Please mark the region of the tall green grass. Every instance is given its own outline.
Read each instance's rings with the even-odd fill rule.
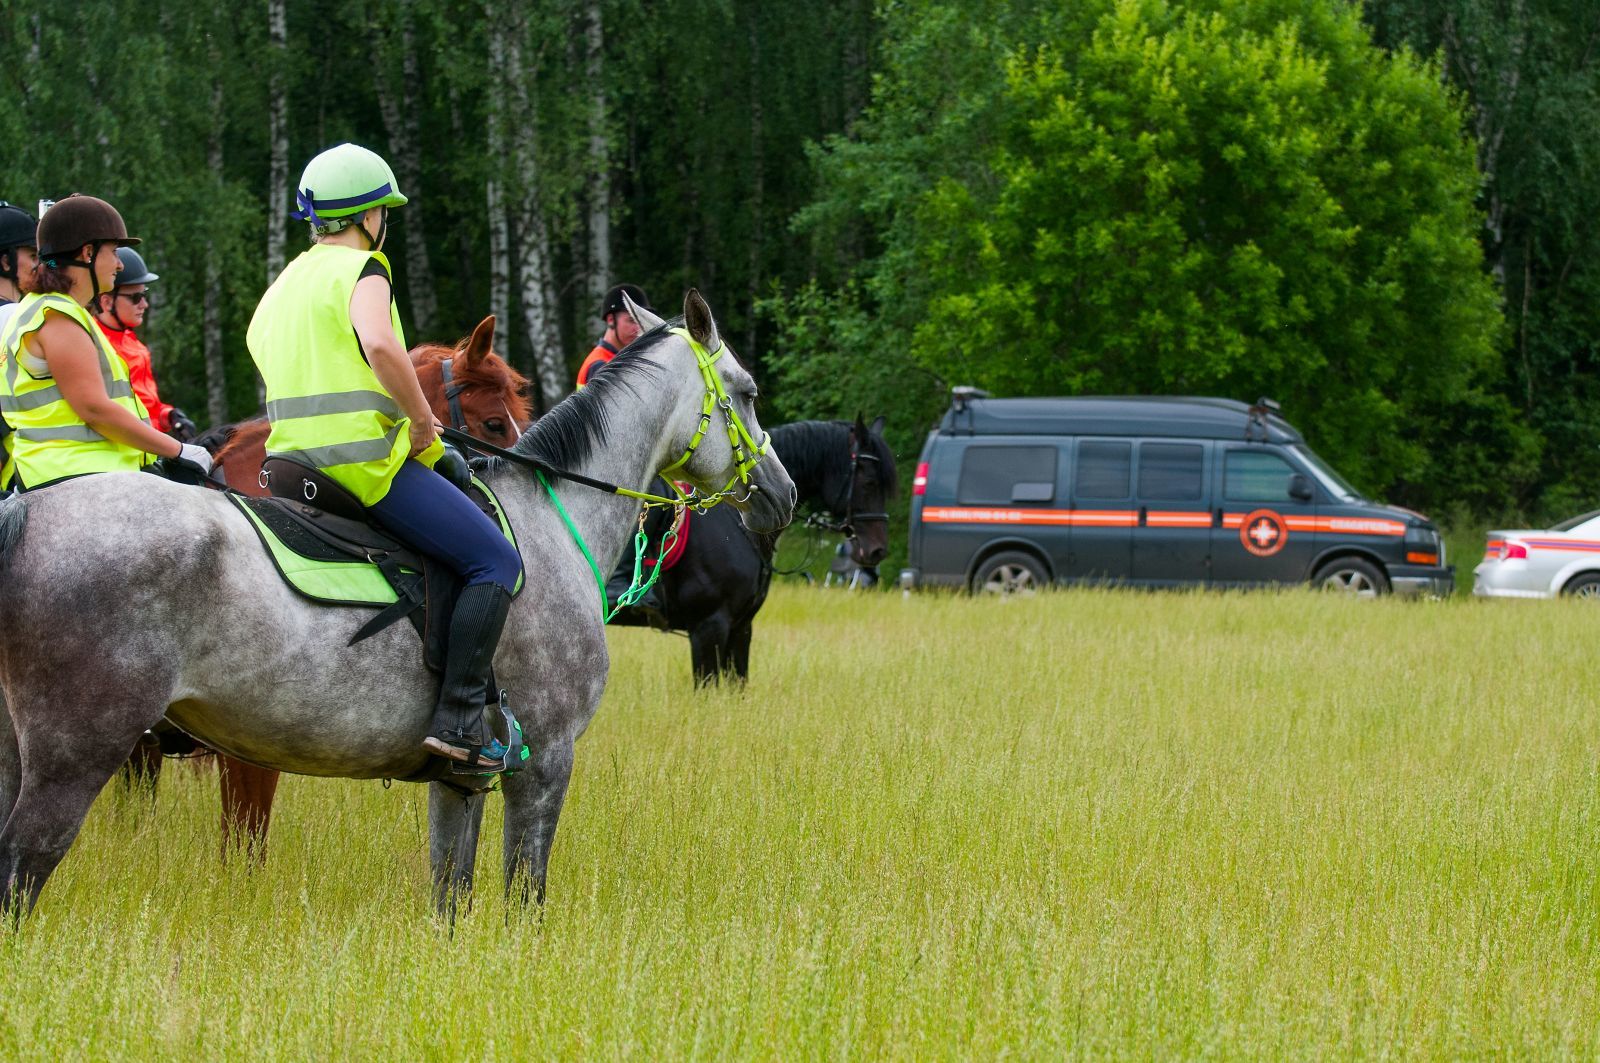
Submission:
[[[217,862],[215,779],[170,765],[154,807],[109,789],[26,926],[0,939],[0,1054],[8,1058],[329,1057],[468,1059],[671,1057],[1447,1056],[1591,1056],[1600,1050],[1600,785],[1595,653],[1600,613],[1580,603],[1359,603],[1301,592],[1228,595],[1068,592],[1015,601],[782,589],[759,619],[750,688],[693,693],[683,639],[619,629],[608,696],[580,749],[543,917],[506,909],[500,896],[498,797],[492,798],[477,904],[451,934],[427,912],[425,792],[421,788],[286,778],[264,870]]]

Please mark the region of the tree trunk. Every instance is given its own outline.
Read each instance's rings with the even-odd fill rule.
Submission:
[[[214,230],[206,243],[202,316],[202,346],[206,382],[208,419],[211,425],[221,425],[227,422],[226,384],[221,321],[222,285],[222,235]],[[220,185],[223,169],[223,137],[226,120],[221,74],[214,74],[212,79],[210,119],[207,143],[207,165],[216,183]],[[220,71],[222,61],[214,39],[209,51],[213,71]]]
[[[271,284],[281,272],[286,262],[286,233],[288,213],[285,201],[290,182],[288,171],[288,133],[286,0],[268,0],[269,78],[269,164],[267,266],[267,284]]]
[[[586,6],[586,39],[587,47],[585,71],[590,93],[589,110],[589,151],[588,280],[587,293],[589,306],[578,316],[585,319],[599,307],[605,292],[613,283],[611,249],[611,222],[610,139],[607,133],[608,106],[603,59],[604,38],[601,5],[598,0],[590,0]]]
[[[485,7],[488,48],[487,167],[486,189],[489,239],[489,309],[503,328],[510,323],[510,299],[509,222],[505,200],[504,175],[507,171],[505,139],[506,113],[506,90],[505,21],[500,15],[501,0],[489,0]]]
[[[268,0],[269,130],[268,227],[266,258],[266,280],[269,287],[282,271],[286,262],[286,240],[288,216],[287,198],[290,184],[288,153],[288,113],[286,0]],[[258,402],[265,404],[264,382],[257,376],[256,384]],[[212,424],[223,423],[213,416]]]
[[[751,185],[747,215],[751,220],[748,248],[747,318],[749,323],[743,351],[747,359],[756,357],[758,349],[755,305],[761,294],[765,210],[764,119],[762,100],[759,5],[752,5],[749,16],[748,37],[750,70],[748,90],[750,118]]]
[[[387,75],[389,65],[382,60],[387,50],[386,33],[375,19],[369,26],[369,39],[374,59],[374,80],[381,118],[389,144],[387,155],[403,192],[414,198],[405,211],[400,225],[405,237],[406,291],[417,337],[432,337],[437,327],[437,302],[426,240],[425,197],[416,196],[421,182],[420,137],[417,114],[421,106],[416,89],[419,77],[413,29],[412,0],[400,0],[394,16],[399,19],[399,43],[402,77],[400,92],[396,94]]]
[[[460,293],[460,304],[466,308],[470,320],[480,315],[483,309],[482,297],[477,285],[475,268],[478,254],[477,245],[468,226],[455,226],[455,261],[456,279]],[[452,144],[469,144],[469,135],[462,115],[459,91],[452,82],[448,90],[449,109]],[[488,177],[492,177],[494,166],[492,161]]]
[[[506,129],[510,139],[510,163],[519,180],[511,221],[516,247],[515,262],[525,338],[530,348],[532,376],[539,384],[538,404],[541,411],[550,408],[570,390],[556,322],[556,300],[551,277],[551,251],[548,225],[541,210],[538,179],[539,149],[538,137],[539,107],[536,84],[537,64],[525,69],[523,57],[524,27],[519,23],[507,36],[505,73],[510,92],[508,101],[520,117],[514,128]]]

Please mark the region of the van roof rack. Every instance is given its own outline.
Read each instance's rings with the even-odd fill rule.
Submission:
[[[952,404],[957,411],[964,410],[971,399],[986,399],[991,397],[988,392],[975,386],[965,385],[958,385],[951,388]]]
[[[1281,407],[1276,401],[1268,397],[1262,396],[1249,408],[1244,437],[1246,441],[1265,442],[1268,437],[1268,417],[1281,417]]]

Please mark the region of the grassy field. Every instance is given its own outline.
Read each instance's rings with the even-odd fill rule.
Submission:
[[[26,927],[0,939],[0,1056],[38,1058],[240,1057],[485,1059],[655,1057],[908,1058],[1112,1056],[1593,1056],[1600,1051],[1600,774],[1600,715],[1594,711],[1600,612],[1578,603],[1357,603],[1304,593],[1230,595],[1069,592],[1023,601],[843,594],[780,587],[757,629],[755,676],[747,692],[691,693],[683,639],[617,630],[610,691],[580,753],[542,920],[501,904],[498,846],[485,846],[479,903],[452,936],[428,914],[423,789],[287,778],[264,871],[217,863],[214,779],[170,767],[154,809],[108,790]]]

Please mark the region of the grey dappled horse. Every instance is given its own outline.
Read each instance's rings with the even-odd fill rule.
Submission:
[[[105,474],[82,478],[0,503],[0,681],[8,712],[0,712],[0,884],[5,911],[28,910],[71,845],[95,797],[142,733],[166,715],[207,745],[260,765],[295,773],[368,779],[413,777],[429,766],[420,745],[438,688],[410,625],[398,624],[353,647],[346,644],[371,611],[313,605],[284,585],[248,522],[223,495],[135,474]],[[518,535],[527,585],[514,603],[494,662],[534,756],[524,771],[504,777],[506,887],[542,900],[550,851],[573,765],[574,745],[597,709],[609,663],[595,575],[530,470],[501,461],[482,474],[500,496]],[[559,404],[524,435],[516,450],[588,476],[638,490],[685,452],[699,423],[707,387],[689,343],[642,310],[651,327],[595,383]],[[435,901],[448,912],[471,885],[484,798],[434,782],[428,802]],[[566,482],[551,481],[599,564],[613,564],[636,529],[637,501]],[[753,490],[731,500],[754,531],[776,531],[791,519],[795,486],[770,452],[751,472]],[[704,491],[719,491],[735,476],[736,460],[719,411],[684,471]],[[759,441],[752,379],[727,353],[712,366],[740,418]],[[710,309],[692,290],[683,315],[689,333],[714,353],[720,342]]]

